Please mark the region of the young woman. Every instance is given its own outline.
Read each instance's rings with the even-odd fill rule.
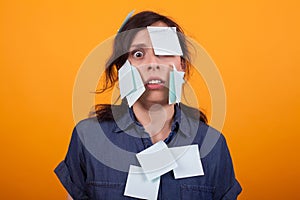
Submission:
[[[113,53],[106,66],[106,82],[103,90],[113,87],[118,80],[117,72],[127,62],[137,70],[143,82],[144,90],[132,106],[128,106],[128,102],[123,98],[121,105],[96,105],[96,117],[91,118],[81,121],[74,129],[66,158],[56,167],[55,172],[65,188],[73,199],[136,199],[124,194],[126,182],[130,165],[139,165],[135,155],[160,141],[164,141],[170,148],[187,145],[197,144],[199,148],[204,175],[179,179],[175,179],[171,170],[161,176],[157,199],[192,199],[219,200],[236,199],[242,189],[235,177],[231,159],[226,142],[222,134],[207,125],[206,116],[200,111],[180,103],[169,103],[169,75],[171,71],[185,72],[186,79],[190,68],[188,47],[181,28],[174,21],[167,17],[150,11],[146,11],[136,14],[128,19],[119,31],[115,39]],[[155,51],[147,26],[154,27],[176,27],[178,37],[183,55],[158,55]],[[205,148],[211,140],[206,138],[216,139],[206,156],[201,155],[201,149]]]

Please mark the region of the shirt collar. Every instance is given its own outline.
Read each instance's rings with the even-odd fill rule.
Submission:
[[[115,119],[116,125],[114,129],[114,132],[118,133],[124,131],[125,131],[134,125],[135,122],[134,121],[131,116],[130,111],[131,113],[130,108],[122,112],[125,112],[119,115],[121,117],[119,117]]]
[[[182,104],[176,104],[174,105],[175,113],[174,118],[171,127],[172,131],[178,127],[179,126],[180,131],[184,136],[189,137],[191,136],[190,130],[190,126],[192,125],[188,118],[188,117],[184,111],[186,107]],[[137,120],[134,114],[132,107],[126,110],[121,116],[115,120],[116,124],[114,131],[115,132],[117,133],[125,131],[130,131],[130,130],[133,126],[134,125],[142,126]]]

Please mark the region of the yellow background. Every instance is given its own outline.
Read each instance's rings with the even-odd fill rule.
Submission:
[[[135,8],[137,12],[150,9],[173,17],[185,30],[187,34],[198,41],[212,57],[219,69],[225,85],[227,98],[227,114],[223,132],[227,139],[233,159],[237,178],[243,187],[243,191],[239,199],[300,199],[299,189],[300,181],[299,142],[300,138],[299,117],[300,112],[299,91],[300,77],[299,34],[299,4],[296,0],[274,1],[269,0],[263,1],[193,1],[147,0],[109,1],[105,3],[97,1],[9,1],[0,1],[0,79],[1,143],[0,147],[1,157],[1,199],[65,199],[65,191],[53,173],[55,166],[64,158],[74,124],[72,113],[72,90],[77,71],[85,58],[93,48],[111,35],[115,34],[128,12]]]

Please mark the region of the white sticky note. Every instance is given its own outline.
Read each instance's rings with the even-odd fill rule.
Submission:
[[[134,80],[135,90],[131,93],[126,96],[129,106],[130,107],[137,101],[144,92],[145,91],[145,87],[142,79],[140,75],[140,74],[136,68],[132,66],[133,78]]]
[[[173,171],[175,179],[191,177],[204,175],[203,167],[201,162],[199,150],[198,145],[190,145],[186,146],[169,148],[172,154],[176,161],[177,165],[177,166]]]
[[[183,86],[184,80],[184,76],[185,72],[179,71],[178,72],[176,68],[173,64],[173,71],[170,71],[169,84],[169,104],[177,103],[181,102],[182,84]]]
[[[145,91],[145,87],[142,79],[137,69],[129,63],[128,59],[124,65],[120,68],[118,72],[119,82],[120,92],[122,100],[126,95],[126,97],[130,108],[139,98],[144,92]]]
[[[160,177],[151,181],[148,180],[143,172],[143,170],[141,167],[130,165],[130,167],[127,179],[125,188],[124,195],[127,196],[144,199],[156,200],[157,199],[160,181]]]
[[[147,27],[150,37],[151,41],[154,51],[155,55],[177,55],[181,56],[183,55],[179,40],[177,35],[176,28],[177,27],[157,27],[149,26]]]
[[[153,180],[168,172],[177,167],[177,165],[172,154],[167,146],[163,141],[160,141],[143,151],[137,154],[136,155],[139,162],[148,180]]]
[[[121,68],[119,69],[118,74],[119,80],[120,94],[122,99],[129,94],[135,90],[135,85],[133,76],[132,67],[128,60],[127,60]]]

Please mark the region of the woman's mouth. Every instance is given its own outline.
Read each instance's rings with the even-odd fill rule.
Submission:
[[[145,85],[147,89],[154,90],[162,89],[164,87],[165,81],[164,81],[160,79],[152,79],[148,81],[147,81]]]

